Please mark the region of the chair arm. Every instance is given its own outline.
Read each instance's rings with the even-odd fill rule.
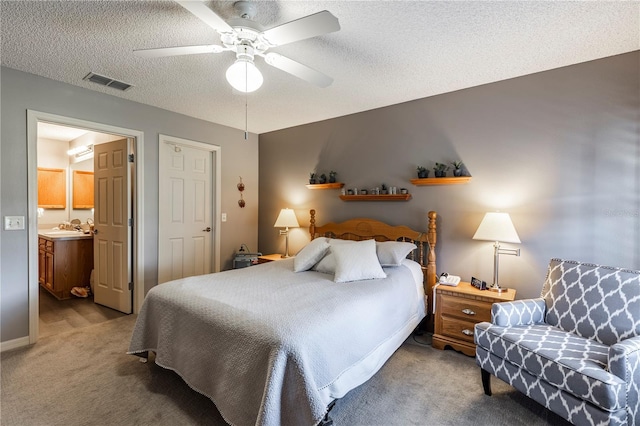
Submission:
[[[505,327],[512,326],[521,326],[535,324],[544,322],[546,307],[544,299],[540,298],[534,299],[526,299],[507,302],[494,303],[492,307],[492,324]]]
[[[630,426],[640,424],[640,408],[638,403],[640,396],[640,336],[627,339],[610,346],[608,364],[610,373],[620,378],[625,381],[627,385],[626,390],[627,411],[628,419],[627,424]]]
[[[640,336],[620,341],[610,346],[608,364],[609,372],[619,377],[628,383],[635,380],[637,384],[640,383]]]

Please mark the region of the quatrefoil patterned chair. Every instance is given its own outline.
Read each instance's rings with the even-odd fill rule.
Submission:
[[[476,362],[480,366],[485,393],[491,396],[490,375],[494,375],[575,425],[615,425],[640,426],[640,272],[552,258],[540,298],[493,304],[492,323],[485,322],[475,325]]]

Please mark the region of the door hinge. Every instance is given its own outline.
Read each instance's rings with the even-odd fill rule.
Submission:
[[[129,282],[128,285],[128,287],[130,291],[133,290],[133,282]]]
[[[130,227],[133,226],[134,222],[133,218],[129,218],[131,219],[128,219],[128,224]]]
[[[134,154],[129,154],[128,157],[128,161],[131,163],[135,162],[134,161]]]

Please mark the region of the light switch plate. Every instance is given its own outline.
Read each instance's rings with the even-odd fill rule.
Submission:
[[[4,229],[7,230],[23,230],[25,229],[24,216],[5,216],[4,225]]]
[[[222,213],[221,216],[221,220],[222,222],[226,222],[227,220],[227,215],[226,213]]]

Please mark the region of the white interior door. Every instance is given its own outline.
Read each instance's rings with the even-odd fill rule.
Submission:
[[[162,283],[184,277],[206,274],[212,272],[212,244],[214,237],[212,206],[213,170],[212,151],[180,144],[160,143],[159,212],[159,241],[158,282]]]
[[[94,246],[94,302],[101,304],[125,313],[132,313],[131,266],[131,195],[130,181],[131,167],[129,162],[130,144],[128,138],[94,146],[94,184],[95,202],[94,221],[95,225]]]

